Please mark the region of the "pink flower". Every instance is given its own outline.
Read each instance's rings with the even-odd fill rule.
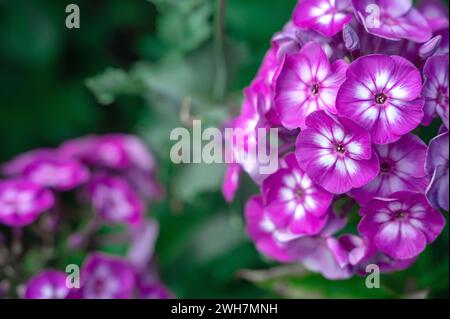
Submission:
[[[94,208],[105,221],[113,223],[123,223],[135,226],[139,225],[143,219],[145,208],[144,204],[125,179],[118,176],[98,175],[93,177],[87,186],[89,195]]]
[[[371,139],[369,133],[360,126],[348,119],[344,118],[334,118],[328,115],[323,111],[317,111],[309,116],[306,121],[307,128],[300,133],[297,140],[296,149],[296,156],[300,166],[315,183],[332,193],[341,194],[347,192],[353,188],[358,188],[363,186],[372,181],[379,172],[379,164],[378,157],[372,152],[371,145]]]
[[[387,144],[399,140],[401,136],[411,131],[419,125],[423,116],[423,100],[420,96],[422,83],[420,73],[412,63],[400,56],[370,55],[359,58],[348,68],[346,80],[339,90],[336,100],[336,107],[339,115],[349,118],[368,130],[371,134],[373,144]]]
[[[43,160],[49,160],[55,158],[57,155],[55,149],[45,148],[42,148],[34,150],[18,155],[8,162],[2,165],[1,170],[5,175],[12,176],[18,175],[22,174],[26,167],[27,167],[31,164],[36,161]]]
[[[301,28],[309,28],[318,32],[328,37],[332,37],[333,36],[343,29],[344,25],[348,24],[352,20],[351,7],[351,0],[301,0],[294,11],[294,23]]]
[[[78,159],[89,165],[97,166],[121,170],[134,167],[145,171],[149,171],[153,170],[155,163],[153,156],[143,142],[135,136],[122,134],[108,134],[101,136],[88,136],[69,141],[61,145],[59,152],[65,156]]]
[[[4,181],[0,181],[0,223],[13,227],[20,227],[28,225],[32,223],[44,212],[50,209],[54,204],[54,197],[51,191],[33,183],[25,180],[8,180]]]
[[[286,229],[292,233],[306,235],[317,234],[325,225],[327,218],[327,211],[331,203],[333,196],[321,187],[315,184],[305,172],[299,167],[294,154],[288,154],[285,159],[287,167],[279,170],[274,174],[268,177],[263,184],[263,191],[264,201],[269,218],[273,221],[278,228]]]
[[[391,195],[389,199],[373,199],[361,209],[360,214],[363,216],[358,228],[361,235],[372,241],[376,248],[382,252],[395,259],[404,260],[414,258],[424,250],[426,246],[435,240],[443,229],[445,224],[445,220],[443,216],[429,205],[424,195],[405,191],[401,191]]]
[[[83,265],[81,273],[81,297],[84,299],[127,299],[133,296],[135,285],[135,274],[132,267],[125,260],[120,257],[115,257],[100,253],[93,253],[87,257]]]
[[[287,57],[276,81],[275,92],[275,107],[280,117],[283,126],[289,129],[304,128],[306,117],[311,113],[318,110],[326,110],[332,113],[336,113],[335,104],[336,95],[340,85],[344,82],[347,65],[343,60],[338,60],[330,65],[327,56],[319,44],[310,42],[304,46],[299,53]]]
[[[388,145],[377,145],[374,149],[379,158],[380,164],[380,172],[376,178],[366,185],[360,188],[351,190],[349,194],[357,200],[360,204],[364,204],[376,197],[386,197],[398,191],[407,190],[423,193],[428,183],[428,178],[424,168],[427,150],[426,144],[419,138],[412,134],[406,134],[398,141]]]
[[[59,191],[65,191],[73,189],[86,182],[89,177],[89,173],[88,169],[75,160],[69,159],[64,159],[55,157],[52,159],[47,159],[37,160],[24,167],[23,176],[36,184],[46,187],[50,187]]]
[[[268,215],[266,210],[263,205],[263,200],[261,196],[254,196],[247,201],[245,208],[245,212],[246,228],[250,238],[254,241],[256,247],[259,252],[271,258],[280,262],[290,262],[292,259],[287,252],[286,243],[289,239],[296,237],[283,229],[277,228]]]
[[[366,31],[374,35],[390,40],[398,40],[405,39],[421,43],[428,41],[432,37],[432,32],[427,21],[417,10],[412,7],[412,0],[402,0],[398,1],[386,0],[353,0],[355,13],[360,23],[365,27]]]
[[[50,270],[46,270],[32,277],[26,284],[24,297],[27,299],[65,299],[69,295],[70,289],[67,287],[66,282],[67,274],[63,272],[59,271]]]
[[[425,82],[422,90],[422,94],[425,100],[423,125],[430,125],[436,113],[440,116],[447,129],[449,128],[449,59],[448,55],[442,55],[440,56],[433,56],[428,59],[424,67],[424,74]]]

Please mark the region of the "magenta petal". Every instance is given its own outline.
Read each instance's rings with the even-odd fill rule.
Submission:
[[[393,193],[407,189],[413,191],[417,191],[423,193],[428,183],[428,179],[424,170],[427,148],[424,142],[416,136],[412,134],[406,134],[398,141],[388,145],[377,145],[374,150],[378,155],[380,163],[380,172],[375,179],[363,187],[351,191],[349,195],[355,198],[360,204],[364,204],[376,197],[388,197]]]
[[[257,248],[261,253],[274,259],[281,262],[288,262],[293,260],[288,253],[285,244],[277,240],[277,233],[284,233],[283,229],[277,229],[275,224],[269,219],[264,209],[262,199],[260,196],[255,196],[250,198],[245,207],[245,212],[246,228],[250,238],[254,241]]]
[[[286,156],[286,162],[288,167],[280,170],[266,179],[263,184],[263,192],[269,218],[279,227],[286,228],[293,233],[307,235],[316,234],[321,231],[325,224],[328,217],[327,211],[332,199],[332,195],[314,183],[298,165],[293,153]]]
[[[27,299],[63,299],[67,297],[70,289],[67,287],[66,282],[67,274],[61,271],[50,270],[46,270],[32,277],[26,284],[24,297]]]
[[[131,298],[135,287],[135,282],[136,280],[133,268],[123,258],[108,255],[101,253],[91,253],[86,259],[83,265],[80,278],[81,278],[81,294],[84,299],[127,299]]]
[[[225,174],[224,180],[222,186],[222,193],[227,202],[232,202],[234,198],[236,192],[239,186],[241,167],[237,164],[229,164],[227,167]]]
[[[26,226],[36,221],[41,214],[53,207],[55,201],[53,193],[51,191],[33,183],[25,180],[8,180],[4,181],[0,181],[0,223],[13,227],[21,227]]]
[[[294,23],[301,28],[310,28],[328,37],[332,37],[333,36],[343,29],[343,27],[351,21],[352,16],[348,11],[351,2],[347,0],[304,0],[299,3],[294,12]]]
[[[421,0],[419,6],[419,10],[427,21],[432,30],[435,31],[441,30],[449,27],[448,13],[448,9],[441,0]]]

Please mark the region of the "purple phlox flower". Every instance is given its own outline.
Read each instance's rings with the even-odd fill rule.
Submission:
[[[432,139],[429,145],[426,163],[426,171],[432,178],[430,183],[426,191],[426,196],[433,207],[437,209],[441,208],[449,212],[449,133],[445,132]]]
[[[446,127],[449,128],[449,59],[448,55],[442,55],[440,56],[433,56],[428,59],[424,67],[424,74],[425,82],[422,90],[422,94],[425,100],[424,111],[425,115],[422,121],[424,125],[429,125],[432,121],[436,113],[440,116]]]
[[[104,167],[114,169],[121,170],[133,167],[146,171],[150,171],[154,169],[155,163],[153,156],[143,142],[135,136],[122,134],[109,134],[100,136],[88,136],[66,142],[60,148],[60,152],[64,155],[77,158],[90,165]]]
[[[140,226],[130,230],[130,234],[131,238],[130,243],[128,250],[127,258],[130,264],[134,266],[137,271],[143,271],[149,264],[153,257],[155,246],[156,241],[159,233],[159,225],[157,221],[152,219],[144,221]]]
[[[419,10],[427,21],[432,31],[438,31],[449,27],[448,9],[441,0],[421,0],[418,7]]]
[[[54,203],[54,197],[51,191],[29,181],[23,180],[5,180],[0,182],[0,223],[13,227],[19,227],[28,225],[32,223],[44,212],[53,207]]]
[[[336,95],[340,85],[345,81],[345,73],[348,66],[343,60],[338,60],[331,64],[328,59],[320,44],[311,42],[302,47],[299,53],[287,57],[276,81],[275,92],[275,108],[279,115],[283,126],[289,129],[304,128],[306,117],[311,113],[318,110],[325,110],[336,114],[335,103]]]
[[[299,167],[294,154],[292,153],[286,156],[285,160],[287,167],[279,170],[264,181],[263,188],[264,203],[267,211],[268,217],[273,221],[277,228],[286,229],[294,234],[305,235],[316,234],[321,231],[326,222],[328,209],[333,199],[333,195],[314,183],[304,170]]]
[[[95,210],[105,221],[113,223],[124,223],[133,226],[137,226],[142,222],[145,209],[145,205],[129,184],[124,178],[117,176],[102,175],[93,176],[87,187],[90,199]]]
[[[331,193],[340,194],[345,193],[352,189],[361,187],[372,181],[379,172],[379,162],[378,158],[372,150],[370,134],[364,129],[351,120],[344,118],[334,118],[323,111],[318,111],[311,114],[306,121],[307,128],[300,133],[297,140],[296,149],[296,157],[301,168],[306,171],[313,181]]]
[[[223,183],[222,186],[222,193],[224,197],[227,202],[232,202],[234,198],[240,182],[241,167],[237,164],[236,163],[232,163],[227,165]]]
[[[424,193],[429,181],[427,174],[424,169],[427,150],[426,144],[418,137],[412,134],[406,134],[399,141],[386,145],[375,145],[374,150],[379,157],[380,167],[380,172],[375,179],[363,187],[350,191],[349,195],[355,198],[360,204],[364,204],[376,197],[388,197],[392,194],[399,191],[406,190],[415,191],[420,193]]]
[[[51,159],[43,159],[34,161],[24,168],[23,176],[36,184],[46,187],[49,187],[59,191],[67,191],[75,188],[84,183],[88,180],[90,174],[88,169],[77,161],[72,159],[64,159],[55,157]]]
[[[390,198],[377,198],[372,200],[366,205],[361,208],[360,213],[362,219],[358,226],[359,233],[373,243],[377,249],[392,258],[400,260],[405,260],[413,258],[419,255],[426,247],[426,245],[434,241],[442,231],[445,225],[445,219],[439,212],[431,207],[424,195],[417,193],[402,191],[391,195]]]
[[[344,227],[347,222],[346,218],[338,217],[330,207],[329,218],[326,225],[320,233],[314,236],[307,236],[292,240],[288,244],[288,250],[289,254],[311,271],[321,273],[325,278],[333,280],[350,278],[353,274],[350,266],[349,268],[348,253],[345,249],[333,235]]]
[[[347,78],[340,88],[336,100],[336,105],[339,115],[350,118],[371,132],[373,144],[387,144],[398,140],[403,135],[416,128],[421,122],[423,115],[423,107],[424,101],[420,97],[422,82],[420,73],[412,63],[402,57],[396,56],[370,55],[358,59],[350,65],[347,71]]]
[[[412,7],[412,0],[403,0],[399,1],[385,0],[353,0],[353,4],[358,21],[365,27],[366,31],[374,35],[390,40],[398,40],[405,39],[420,43],[428,41],[432,35],[432,31],[426,19],[421,15],[419,11]]]
[[[287,254],[286,247],[287,240],[297,237],[285,229],[281,229],[276,226],[269,217],[263,204],[263,200],[261,196],[254,196],[247,201],[245,208],[245,212],[246,228],[250,238],[254,242],[257,249],[260,253],[280,262],[289,262],[293,259]]]
[[[68,288],[66,282],[67,274],[61,271],[50,270],[46,270],[30,278],[26,284],[24,296],[27,299],[64,299],[68,296],[70,292],[70,288]]]
[[[351,0],[301,0],[298,4],[294,11],[293,20],[298,27],[311,29],[316,31],[327,37],[331,37],[338,33],[347,24],[352,20],[351,7]]]
[[[111,256],[101,253],[96,252],[89,255],[84,262],[81,273],[81,286],[80,290],[82,299],[127,299],[133,297],[136,279],[132,266],[127,263],[127,261],[120,257]]]
[[[1,170],[2,173],[9,176],[21,175],[24,171],[26,167],[27,167],[34,162],[40,160],[49,160],[54,158],[56,154],[55,149],[45,148],[41,148],[43,149],[38,149],[21,154],[17,156],[8,162],[2,165]]]

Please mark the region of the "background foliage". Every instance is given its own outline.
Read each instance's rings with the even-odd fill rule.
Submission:
[[[139,134],[152,148],[160,164],[160,178],[168,188],[167,200],[150,208],[149,214],[159,219],[161,228],[156,250],[164,281],[178,297],[237,297],[312,297],[369,298],[448,297],[448,250],[449,236],[448,227],[436,243],[429,247],[412,268],[399,274],[381,276],[382,289],[365,289],[364,278],[334,282],[326,280],[297,266],[279,266],[261,257],[246,236],[242,216],[243,206],[248,196],[257,191],[251,181],[244,179],[239,196],[231,206],[225,203],[220,193],[220,185],[224,168],[220,165],[196,165],[174,166],[169,159],[171,129],[186,124],[186,117],[194,116],[215,127],[239,111],[242,90],[253,78],[274,32],[278,31],[289,18],[296,0],[227,0],[225,12],[219,0],[71,0],[32,0],[26,1],[0,0],[0,137],[0,163],[31,148],[57,145],[66,139],[91,133],[128,132]],[[81,11],[81,29],[65,29],[65,8],[68,3],[77,3]],[[426,141],[438,130],[436,124],[427,132],[419,132]],[[108,251],[121,254],[121,247],[104,247]],[[61,253],[61,262],[76,257]],[[39,267],[29,258],[30,269]]]

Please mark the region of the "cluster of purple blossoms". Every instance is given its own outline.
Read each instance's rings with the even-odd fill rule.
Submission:
[[[157,167],[153,156],[143,142],[135,136],[120,134],[111,134],[101,136],[90,136],[68,141],[53,149],[38,149],[20,155],[1,166],[1,172],[4,177],[0,182],[0,223],[12,229],[14,233],[41,220],[45,227],[44,231],[56,236],[60,227],[65,225],[67,212],[63,202],[63,194],[70,192],[81,207],[91,207],[92,214],[87,218],[91,221],[68,237],[67,250],[75,250],[85,248],[100,226],[122,224],[125,230],[125,240],[129,245],[127,257],[108,256],[99,252],[91,253],[85,260],[80,276],[80,287],[68,287],[66,272],[54,270],[44,270],[29,280],[23,293],[24,298],[169,298],[170,294],[159,280],[152,256],[158,229],[158,222],[146,218],[147,203],[161,199],[164,195],[164,189],[156,177]]]
[[[448,11],[439,0],[423,0],[416,9],[410,0],[300,0],[291,19],[283,30],[275,35],[255,79],[246,90],[241,113],[233,122],[234,127],[244,128],[249,134],[253,143],[258,143],[255,131],[259,128],[279,128],[279,170],[270,176],[258,172],[258,162],[229,165],[223,185],[225,199],[232,201],[239,186],[240,175],[243,170],[261,187],[261,193],[248,201],[244,211],[248,234],[260,252],[268,257],[284,263],[299,262],[312,271],[319,272],[328,279],[344,279],[364,272],[367,265],[376,264],[385,272],[402,270],[413,264],[422,251],[438,237],[445,225],[445,219],[440,210],[449,211],[449,144]],[[437,135],[428,145],[417,135],[416,129],[439,121],[443,123]],[[354,207],[359,207],[360,219],[356,234],[342,232]],[[246,147],[236,144],[235,154],[247,153]]]

